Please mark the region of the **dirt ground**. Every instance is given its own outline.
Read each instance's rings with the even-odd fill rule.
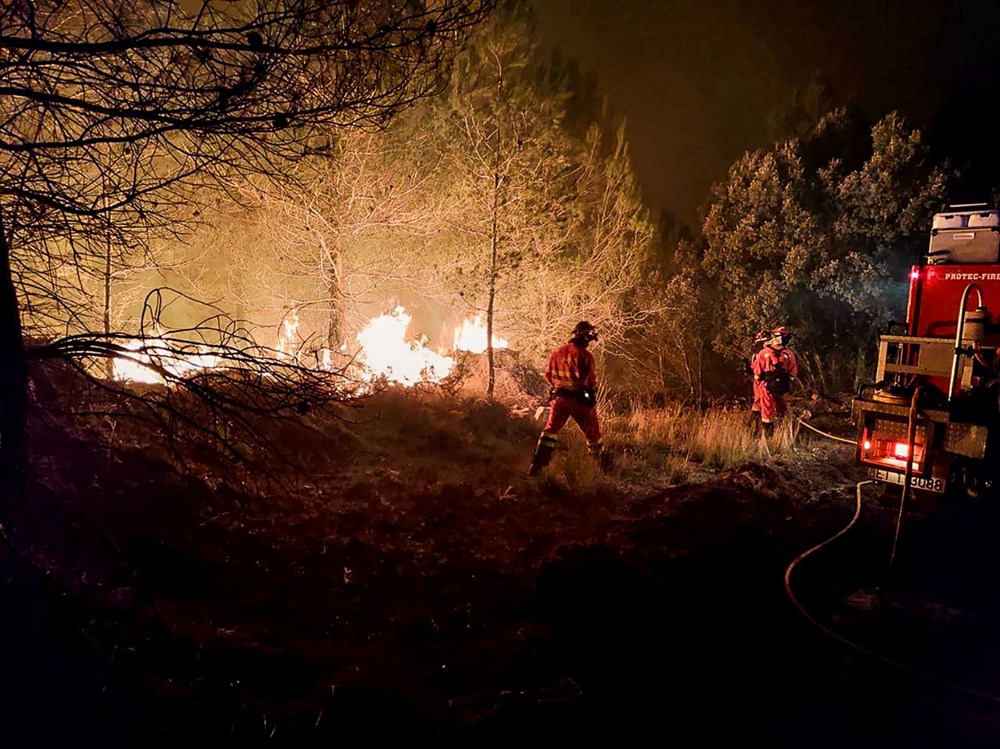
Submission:
[[[836,641],[802,617],[785,594],[784,571],[797,555],[842,529],[854,515],[857,474],[850,447],[803,435],[797,448],[766,465],[751,464],[674,486],[596,478],[572,451],[558,457],[550,476],[532,481],[523,476],[539,426],[494,404],[394,393],[312,425],[308,444],[284,438],[287,466],[275,456],[275,481],[263,487],[235,466],[223,478],[202,465],[180,471],[138,431],[83,429],[49,417],[34,423],[31,498],[0,547],[0,721],[3,747],[94,746],[328,747],[386,740],[433,740],[439,745],[545,744],[607,740],[629,745],[651,737],[682,747],[738,740],[770,746],[996,746],[1000,739],[1000,612],[998,507],[918,497],[904,523],[897,564],[888,572],[898,495],[878,486],[865,487],[862,517],[847,535],[803,562],[792,575],[793,593],[818,621],[875,656]],[[850,433],[844,419],[833,413],[822,426]]]

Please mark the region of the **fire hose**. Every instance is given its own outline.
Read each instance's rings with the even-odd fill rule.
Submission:
[[[797,418],[799,424],[822,436],[840,442],[853,445],[856,444],[856,440],[841,437],[825,432],[813,426],[801,418]]]
[[[854,514],[849,523],[830,537],[795,557],[787,567],[784,576],[784,585],[786,594],[793,605],[804,618],[828,637],[842,645],[860,654],[940,688],[1000,706],[1000,695],[995,694],[936,676],[891,658],[846,638],[821,622],[806,609],[796,596],[791,585],[791,578],[794,571],[804,560],[818,552],[846,534],[858,521],[862,508],[862,487],[875,482],[870,479],[856,483],[856,505]]]
[[[913,469],[915,437],[919,398],[923,388],[918,386],[914,391],[908,416],[906,460],[903,485],[890,562],[890,567],[894,564],[906,505],[912,488],[912,473]],[[811,425],[801,418],[797,418],[799,424],[824,437],[843,443],[855,445],[855,440],[841,437],[825,432]]]
[[[908,414],[907,439],[906,446],[906,460],[903,484],[890,562],[890,569],[894,564],[897,551],[901,528],[907,502],[912,490],[912,476],[914,459],[916,427],[919,407],[919,400],[923,390],[922,386],[917,386],[912,395],[911,404]]]

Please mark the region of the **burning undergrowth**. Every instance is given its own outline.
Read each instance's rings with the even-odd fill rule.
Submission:
[[[428,337],[413,326],[413,317],[401,304],[388,312],[369,319],[353,338],[353,344],[346,341],[336,350],[310,346],[311,337],[300,337],[299,318],[294,312],[284,319],[278,331],[277,349],[283,357],[291,359],[303,366],[342,373],[356,383],[358,391],[368,391],[367,384],[378,382],[409,387],[420,384],[453,383],[462,376],[461,363],[464,357],[486,353],[488,339],[487,326],[481,315],[463,320],[453,328],[448,347],[430,348]],[[508,341],[494,334],[491,339],[494,351],[508,349]],[[304,356],[304,351],[311,351],[311,357]]]
[[[308,388],[319,385],[336,400],[370,394],[387,385],[407,386],[444,384],[452,392],[468,372],[467,359],[487,352],[490,328],[481,314],[459,321],[443,337],[448,343],[433,349],[426,334],[413,325],[413,315],[400,305],[365,321],[357,332],[334,348],[318,343],[317,331],[304,329],[297,307],[286,310],[273,332],[243,320],[233,319],[222,310],[173,289],[157,287],[146,295],[135,334],[111,331],[75,333],[53,341],[34,342],[29,355],[38,360],[68,359],[93,378],[122,383],[151,384],[196,391],[195,381],[209,389],[226,380],[255,383],[273,395],[287,390],[295,399],[303,382]],[[168,312],[176,302],[207,316],[190,326],[168,321]],[[494,354],[508,349],[510,342],[493,332],[492,343]],[[244,405],[253,410],[253,399],[246,397]],[[323,400],[315,393],[312,400]]]
[[[336,351],[310,346],[311,337],[302,338],[297,311],[289,311],[279,323],[274,348],[258,343],[259,332],[211,307],[179,295],[182,299],[208,309],[213,314],[190,328],[168,327],[163,316],[176,292],[157,288],[146,297],[137,335],[88,333],[70,335],[52,342],[33,342],[28,355],[33,364],[32,388],[37,401],[49,412],[76,418],[83,424],[131,424],[160,433],[177,460],[188,464],[194,452],[251,466],[250,471],[266,477],[275,474],[273,463],[285,460],[285,439],[273,439],[276,427],[318,429],[312,422],[333,423],[351,418],[335,406],[351,405],[387,389],[398,388],[478,396],[480,364],[487,346],[487,327],[480,316],[464,320],[454,327],[450,351],[431,351],[426,336],[411,327],[412,316],[401,306],[369,320],[354,338],[355,344]],[[500,402],[526,410],[533,397],[522,386],[531,370],[505,349],[508,341],[493,335],[494,354],[505,354],[506,367],[497,370],[500,385],[495,394]]]

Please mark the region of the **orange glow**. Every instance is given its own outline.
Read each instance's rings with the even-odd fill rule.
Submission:
[[[121,346],[129,352],[113,359],[113,375],[115,380],[157,384],[165,382],[160,370],[176,377],[186,377],[207,369],[213,369],[219,365],[219,357],[203,352],[195,353],[181,350],[169,340],[158,338],[138,338]]]
[[[358,361],[364,368],[363,378],[369,381],[382,376],[389,382],[410,386],[420,382],[440,382],[449,375],[454,365],[453,358],[434,352],[426,347],[426,339],[422,337],[414,341],[407,341],[407,331],[412,317],[399,305],[393,312],[372,319],[355,338],[362,348],[358,355]]]
[[[481,315],[476,315],[475,319],[466,319],[454,330],[454,341],[453,350],[458,351],[464,351],[479,354],[484,353],[487,349],[487,338],[486,325]],[[508,341],[494,334],[492,340],[494,350],[508,348]]]
[[[293,310],[283,319],[279,329],[276,349],[285,357],[297,359],[298,357],[297,335],[299,326],[299,320],[297,311]]]
[[[912,467],[915,472],[921,472],[926,456],[926,447],[918,443],[913,444],[912,454],[907,443],[893,440],[879,440],[877,435],[873,436],[867,433],[860,443],[861,447],[860,459],[866,463],[890,468],[900,471],[905,471],[908,463],[912,460]]]
[[[486,350],[486,327],[481,315],[464,320],[453,331],[453,347],[451,352],[430,350],[426,336],[410,334],[411,316],[401,305],[391,312],[371,319],[355,337],[356,347],[352,353],[345,341],[339,352],[353,359],[349,373],[365,384],[381,379],[408,387],[420,383],[440,383],[452,374],[456,360],[447,354],[459,351],[481,353]],[[134,339],[122,345],[124,352],[114,360],[114,378],[121,381],[164,383],[163,372],[182,377],[220,366],[220,359],[201,347],[178,345],[165,338]],[[317,350],[315,364],[301,361],[301,354],[305,341],[300,335],[300,321],[297,311],[293,310],[285,315],[278,327],[274,355],[277,359],[326,371],[334,367],[333,352],[326,348]],[[494,334],[493,345],[496,349],[508,348],[508,341]]]
[[[415,340],[408,340],[408,331],[412,318],[401,305],[392,312],[369,320],[364,329],[355,337],[361,348],[356,359],[363,369],[360,378],[369,381],[382,376],[388,381],[407,386],[422,382],[442,382],[452,371],[456,361],[443,351],[437,352],[428,349],[426,337],[421,336]],[[486,325],[481,315],[472,319],[465,319],[453,332],[453,351],[483,353],[487,347]],[[508,348],[508,341],[494,334],[492,346],[496,349]]]
[[[900,459],[889,456],[885,456],[869,461],[878,465],[882,465],[896,469],[900,471],[905,471],[907,461],[904,459]],[[917,472],[921,471],[922,467],[920,461],[914,461],[913,466],[913,470]]]

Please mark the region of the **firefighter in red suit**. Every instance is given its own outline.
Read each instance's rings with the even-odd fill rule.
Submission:
[[[548,419],[539,439],[529,471],[529,475],[536,475],[549,464],[557,443],[557,434],[571,417],[584,433],[590,453],[599,463],[603,469],[607,468],[596,407],[596,391],[597,383],[594,357],[587,349],[590,342],[598,339],[595,327],[586,321],[581,321],[574,328],[569,342],[555,349],[552,353],[545,371],[545,378],[550,386],[550,410]]]
[[[750,365],[749,373],[754,375],[754,369],[757,357],[767,341],[771,338],[769,331],[763,330],[757,333],[754,341],[752,355],[750,359]],[[752,412],[756,414],[760,413],[760,390],[763,386],[761,382],[755,376],[753,379],[753,393]]]
[[[787,410],[785,396],[790,389],[791,383],[798,374],[797,362],[794,353],[787,347],[791,337],[787,328],[782,325],[771,330],[771,337],[753,360],[754,381],[760,385],[756,389],[759,400],[761,422],[766,432],[771,432],[775,421],[783,416]]]

